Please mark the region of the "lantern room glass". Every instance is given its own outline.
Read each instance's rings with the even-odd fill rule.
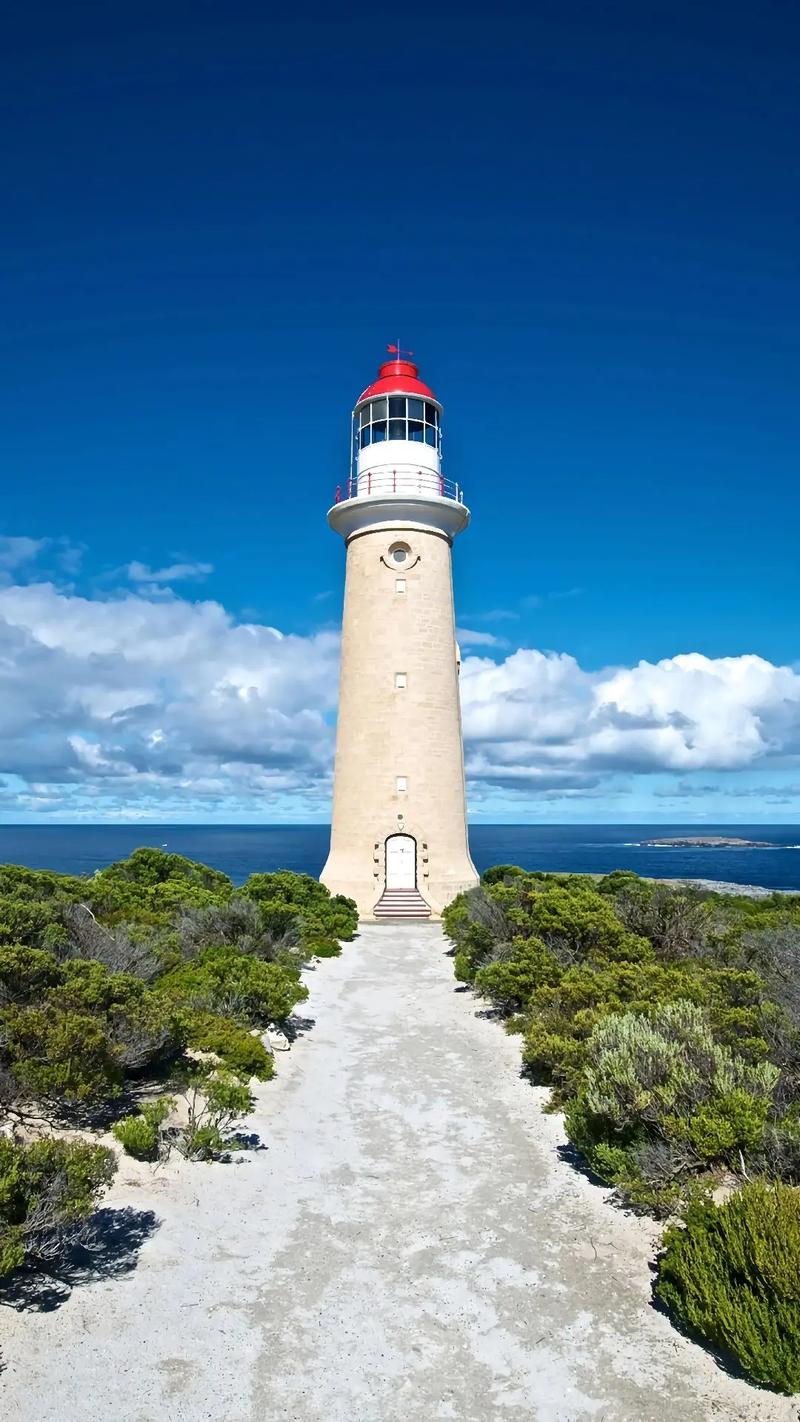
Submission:
[[[354,457],[361,448],[386,439],[424,443],[440,451],[441,447],[441,435],[439,409],[431,402],[417,397],[392,396],[375,399],[364,404],[355,414],[353,420],[354,437],[353,441]]]

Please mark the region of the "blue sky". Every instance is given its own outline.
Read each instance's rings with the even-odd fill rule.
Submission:
[[[564,4],[467,11],[450,5],[381,16],[366,7],[310,8],[277,17],[266,5],[43,6],[10,17],[0,104],[5,128],[3,270],[0,536],[38,545],[0,544],[1,616],[49,688],[42,707],[26,683],[6,686],[9,722],[0,726],[0,817],[323,818],[327,810],[331,700],[283,667],[281,688],[219,658],[224,636],[195,649],[208,662],[201,688],[136,657],[137,630],[225,608],[226,624],[279,628],[302,663],[309,645],[334,658],[344,556],[324,513],[346,468],[349,408],[393,338],[411,346],[445,406],[447,474],[464,485],[474,522],[456,550],[456,601],[475,664],[465,717],[474,814],[507,819],[796,819],[800,814],[797,702],[798,224],[798,17],[788,5]],[[208,738],[220,693],[233,684],[255,724],[309,716],[310,762],[297,734],[233,729]],[[91,694],[92,636],[116,604],[120,639]],[[544,716],[542,671],[526,649],[552,654],[543,667],[579,668]],[[158,764],[145,751],[157,730],[169,742],[179,703],[187,734]],[[615,735],[585,743],[599,701],[614,709]],[[486,696],[523,710],[487,732]],[[612,669],[670,663],[621,690]],[[683,654],[707,658],[701,672],[673,659]],[[65,634],[85,618],[80,646]],[[140,709],[158,704],[158,727]]]

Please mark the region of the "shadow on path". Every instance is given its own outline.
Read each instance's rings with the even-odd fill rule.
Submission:
[[[124,1276],[136,1268],[140,1249],[159,1227],[160,1222],[152,1210],[100,1208],[92,1217],[87,1232],[70,1247],[56,1265],[39,1264],[21,1267],[0,1280],[0,1305],[16,1309],[51,1312],[66,1302],[75,1287],[94,1281]]]

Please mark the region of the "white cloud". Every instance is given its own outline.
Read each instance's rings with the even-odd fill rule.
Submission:
[[[329,807],[338,653],[337,633],[291,636],[256,620],[240,622],[215,600],[193,601],[148,584],[108,597],[82,597],[46,582],[0,584],[0,807],[7,818],[28,812],[90,818],[170,815],[326,818]],[[713,659],[694,652],[652,663],[587,672],[569,655],[523,648],[501,658],[493,633],[465,633],[476,650],[463,661],[461,683],[470,799],[478,805],[506,800],[533,814],[539,801],[608,800],[628,784],[650,784],[652,796],[691,800],[699,787],[719,792],[720,778],[743,795],[758,795],[756,779],[764,775],[764,798],[797,795],[800,754],[800,673],[753,655]]]
[[[498,647],[507,646],[506,642],[494,634],[488,632],[459,627],[455,630],[457,639],[461,646],[475,646]]]
[[[25,564],[33,561],[46,544],[46,540],[40,540],[22,536],[18,537],[0,535],[0,570],[7,571],[13,571]]]
[[[800,676],[793,668],[776,666],[755,655],[713,659],[694,653],[635,666],[588,673],[570,656],[521,649],[499,663],[473,656],[462,665],[462,694],[468,773],[495,785],[536,787],[552,778],[556,789],[566,776],[589,787],[608,773],[726,771],[794,762],[800,752]]]
[[[26,809],[25,796],[40,797],[43,787],[61,786],[61,808],[83,809],[96,791],[109,813],[136,800],[156,811],[167,806],[244,809],[268,816],[293,797],[299,810],[325,807],[333,744],[331,723],[336,691],[338,636],[328,631],[306,638],[287,635],[265,625],[238,622],[214,601],[163,600],[134,593],[105,600],[78,597],[46,584],[0,588],[0,773],[21,781],[19,805]]]
[[[134,583],[158,585],[169,584],[178,581],[201,581],[214,571],[213,564],[201,562],[177,562],[158,569],[152,569],[146,564],[136,561],[127,564],[126,572],[129,579]]]

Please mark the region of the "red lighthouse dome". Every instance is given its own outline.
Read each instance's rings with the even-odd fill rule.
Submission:
[[[357,405],[371,397],[396,393],[419,396],[431,400],[436,400],[436,396],[427,384],[418,378],[418,366],[409,360],[397,357],[384,362],[380,365],[378,379],[368,386],[358,398]]]

